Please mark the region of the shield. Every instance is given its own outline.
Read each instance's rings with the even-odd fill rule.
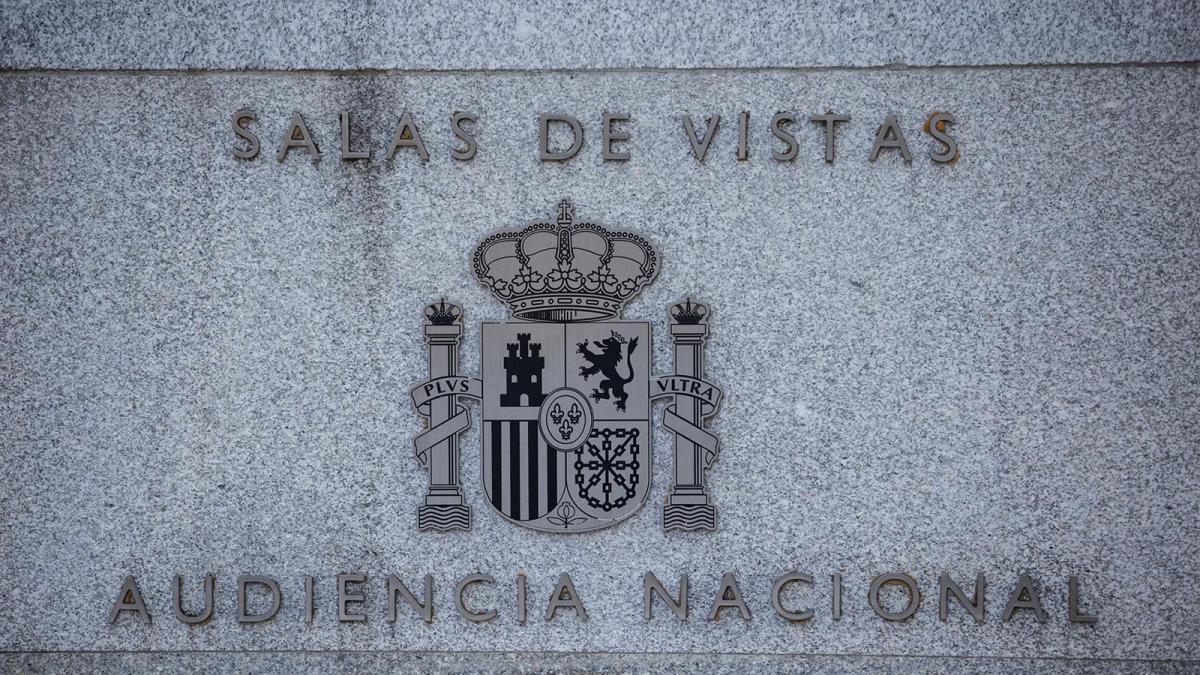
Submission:
[[[644,502],[650,485],[651,464],[649,374],[650,336],[649,323],[613,321],[570,323],[507,322],[482,324],[482,357],[483,381],[482,478],[489,503],[508,520],[536,530],[563,532],[596,530],[621,521],[636,512]]]

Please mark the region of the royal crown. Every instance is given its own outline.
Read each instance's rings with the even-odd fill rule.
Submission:
[[[478,280],[509,306],[514,318],[550,322],[592,321],[618,317],[625,303],[653,280],[657,272],[658,254],[651,243],[631,232],[615,232],[593,223],[575,221],[573,203],[565,199],[559,204],[557,222],[534,222],[524,229],[500,231],[479,242],[473,257],[473,267]]]
[[[458,322],[461,317],[461,309],[457,306],[453,304],[447,304],[445,298],[442,298],[439,303],[432,304],[427,306],[424,313],[431,325],[444,326],[452,325]]]

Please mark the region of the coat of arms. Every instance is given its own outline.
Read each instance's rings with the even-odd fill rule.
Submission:
[[[478,244],[472,260],[476,278],[511,309],[512,321],[482,323],[482,377],[475,378],[458,374],[458,350],[463,330],[461,308],[444,300],[426,307],[424,331],[429,350],[429,380],[411,390],[414,403],[429,426],[415,441],[417,458],[430,472],[429,490],[417,517],[421,530],[469,529],[471,518],[459,484],[459,434],[471,424],[466,399],[482,402],[481,483],[490,506],[507,520],[532,529],[551,532],[581,532],[607,527],[633,515],[646,500],[651,484],[651,399],[673,398],[664,415],[664,426],[674,433],[674,481],[662,515],[666,530],[714,530],[716,513],[705,487],[705,473],[717,456],[718,439],[705,429],[705,419],[715,413],[721,399],[721,389],[703,379],[709,308],[689,298],[668,308],[676,372],[655,378],[650,375],[650,323],[620,319],[624,304],[655,279],[658,269],[658,251],[640,235],[575,220],[573,204],[563,199],[554,222],[534,222],[523,229],[496,232]]]

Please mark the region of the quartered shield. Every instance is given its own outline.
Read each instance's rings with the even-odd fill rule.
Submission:
[[[649,323],[613,321],[569,323],[512,322],[482,324],[482,478],[489,503],[507,519],[534,530],[578,532],[602,528],[627,518],[642,506],[651,483]]]

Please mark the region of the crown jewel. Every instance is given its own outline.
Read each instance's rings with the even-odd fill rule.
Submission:
[[[634,233],[609,230],[597,224],[575,221],[573,204],[566,198],[559,203],[556,222],[535,222],[521,230],[500,231],[486,238],[477,246],[473,258],[473,267],[478,280],[509,306],[514,318],[550,322],[592,321],[618,317],[625,303],[653,280],[657,272],[657,252],[652,244]]]

